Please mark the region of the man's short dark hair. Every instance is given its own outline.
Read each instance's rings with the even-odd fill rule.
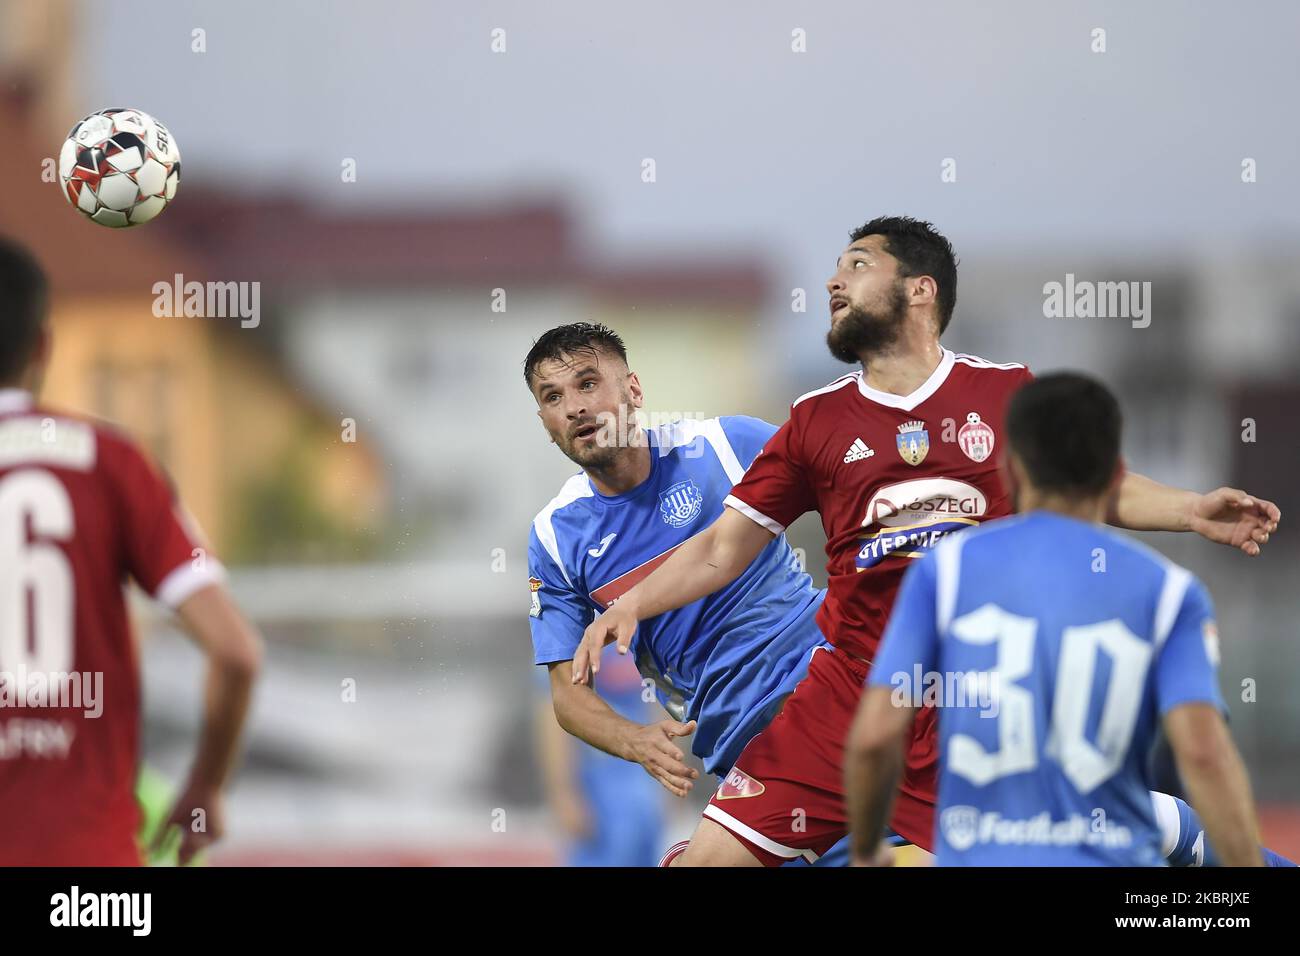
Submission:
[[[626,365],[627,357],[624,342],[618,334],[604,325],[581,322],[559,326],[548,331],[536,340],[524,361],[524,375],[526,383],[531,390],[537,367],[542,361],[559,360],[564,356],[587,352],[595,356],[601,351],[618,356]]]
[[[905,277],[931,276],[937,283],[936,310],[941,336],[949,325],[955,307],[957,287],[957,260],[952,245],[931,223],[904,216],[881,216],[868,222],[849,233],[851,243],[872,235],[881,235],[885,241],[885,249],[899,262],[901,275]]]
[[[1038,378],[1018,390],[1010,401],[1006,415],[1006,427],[1010,450],[1016,454],[1024,466],[1030,481],[1037,489],[1048,492],[1096,495],[1107,489],[1119,463],[1122,419],[1118,401],[1105,385],[1089,377],[1074,373],[1056,373]]]
[[[45,322],[48,293],[46,278],[41,268],[30,254],[18,245],[0,237],[0,384],[14,384],[25,369],[37,344],[40,330]]]

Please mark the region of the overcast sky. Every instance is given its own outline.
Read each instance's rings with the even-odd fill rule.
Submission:
[[[179,136],[189,183],[286,187],[322,203],[432,204],[468,195],[507,198],[561,190],[574,201],[587,239],[621,258],[699,244],[761,250],[783,288],[822,282],[850,227],[880,212],[904,212],[933,219],[968,254],[978,248],[1228,239],[1257,235],[1300,235],[1299,4],[1288,2],[1184,3],[896,2],[520,2],[95,0],[85,3],[81,85],[88,109],[118,104],[152,111]],[[342,158],[358,160],[358,183],[339,183]],[[1242,158],[1258,161],[1258,183],[1240,183]],[[191,30],[205,28],[207,53],[191,53]],[[657,163],[657,183],[640,182],[644,157]],[[940,182],[941,162],[956,159],[957,182]],[[491,52],[491,30],[504,28],[507,53]],[[793,29],[806,30],[807,53],[791,52]],[[1091,52],[1096,27],[1105,28],[1106,53]]]

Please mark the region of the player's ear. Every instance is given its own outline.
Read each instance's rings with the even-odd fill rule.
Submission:
[[[937,298],[937,282],[932,276],[922,275],[914,280],[911,296],[912,304],[929,304],[935,302]]]
[[[643,406],[643,391],[638,378],[637,373],[629,371],[627,379],[627,384],[628,392],[632,400],[633,407],[638,409]]]

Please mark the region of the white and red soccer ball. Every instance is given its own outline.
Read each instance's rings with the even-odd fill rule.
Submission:
[[[58,170],[63,190],[68,201],[83,214],[100,225],[117,228],[139,225],[156,218],[176,195],[181,171],[180,156],[176,141],[167,128],[148,114],[132,109],[105,109],[83,119],[72,128],[60,152]]]

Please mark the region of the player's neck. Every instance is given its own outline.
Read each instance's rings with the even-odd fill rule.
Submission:
[[[637,487],[649,477],[652,465],[651,450],[647,444],[636,444],[631,446],[607,468],[585,468],[585,472],[594,487],[600,494],[611,496],[623,494]]]
[[[881,392],[903,396],[911,394],[930,378],[943,359],[943,350],[937,338],[930,333],[910,335],[906,329],[896,342],[886,349],[861,356],[864,380],[867,386]]]
[[[1099,524],[1104,522],[1107,511],[1107,504],[1104,497],[1081,497],[1035,492],[1026,488],[1021,494],[1019,508],[1021,512],[1043,511],[1090,523]]]

